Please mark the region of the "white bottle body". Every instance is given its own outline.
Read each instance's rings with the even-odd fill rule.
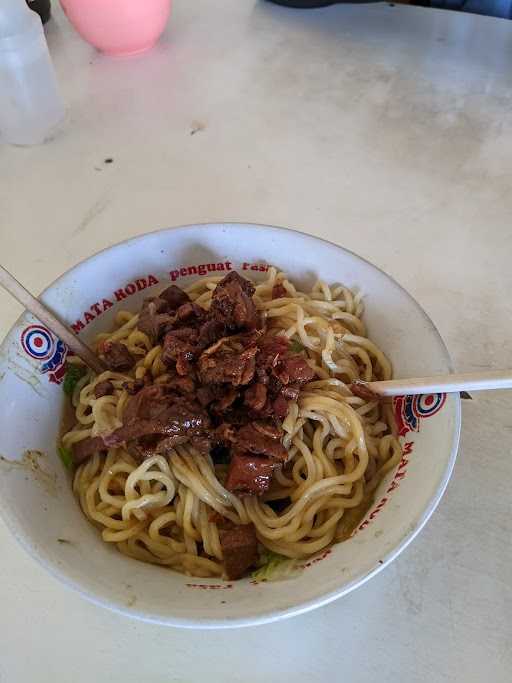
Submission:
[[[32,16],[25,26],[23,32],[0,39],[0,139],[5,142],[21,145],[32,145],[41,143],[51,136],[64,117],[64,108],[41,22],[37,14],[31,12]]]

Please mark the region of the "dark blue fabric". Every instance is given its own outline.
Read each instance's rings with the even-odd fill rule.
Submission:
[[[512,18],[512,0],[429,0],[417,4],[427,5],[436,8],[453,10],[510,19]],[[271,2],[282,5],[299,9],[310,9],[348,2],[375,2],[379,0],[268,0]]]
[[[512,19],[512,0],[431,0],[431,6],[437,8],[449,9],[484,15]]]

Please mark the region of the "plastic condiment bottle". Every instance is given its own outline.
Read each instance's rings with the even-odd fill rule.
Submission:
[[[14,144],[29,145],[42,143],[53,134],[64,117],[64,108],[41,22],[39,16],[29,8],[24,0],[0,0],[0,140]]]

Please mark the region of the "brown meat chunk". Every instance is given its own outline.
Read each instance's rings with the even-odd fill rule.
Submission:
[[[274,424],[269,422],[261,421],[253,421],[252,424],[252,428],[261,434],[271,439],[276,440],[280,440],[282,435],[282,430]]]
[[[231,459],[225,485],[226,489],[236,494],[260,495],[264,493],[269,489],[272,479],[274,469],[276,465],[275,461],[265,457],[249,454],[235,453]]]
[[[106,396],[114,394],[114,386],[111,381],[106,380],[98,383],[94,388],[94,394],[96,399]]]
[[[202,455],[206,456],[210,453],[212,444],[211,439],[211,434],[210,430],[207,430],[204,435],[194,436],[191,439],[191,445]]]
[[[257,382],[266,386],[267,385],[269,381],[269,377],[265,368],[258,364],[259,360],[259,354],[257,357],[256,372]]]
[[[189,297],[185,292],[175,285],[171,285],[159,294],[159,298],[164,300],[166,303],[169,311],[174,311],[184,304],[190,301]]]
[[[283,395],[279,395],[272,403],[272,413],[278,418],[282,420],[285,419],[288,413],[288,404],[286,400]]]
[[[72,445],[72,455],[73,463],[77,466],[96,453],[102,452],[107,450],[105,443],[101,437],[88,437]]]
[[[170,437],[166,437],[157,441],[153,452],[148,455],[160,454],[165,456],[170,455],[172,450],[178,445],[189,442],[191,446],[195,448],[200,454],[205,456],[209,454],[211,447],[211,441],[209,437],[205,436],[191,436],[189,435],[186,440],[179,440],[174,436]]]
[[[147,373],[144,378],[122,383],[122,386],[126,391],[129,395],[134,395],[138,393],[142,389],[151,383],[151,378]]]
[[[229,529],[219,529],[219,537],[223,555],[224,564],[226,575],[229,580],[235,580],[242,577],[247,570],[258,560],[257,543],[257,539],[254,525],[250,524],[248,525],[239,525]]]
[[[287,460],[288,454],[286,450],[280,441],[281,433],[271,425],[258,425],[258,423],[250,423],[239,430],[237,434],[237,444],[241,451],[267,456],[272,459],[281,463]]]
[[[258,344],[260,349],[257,362],[259,367],[266,370],[274,368],[281,359],[287,354],[289,346],[289,339],[283,335],[275,335],[277,336],[267,335],[261,339]]]
[[[268,391],[271,396],[275,398],[280,394],[282,390],[284,385],[276,375],[274,371],[268,376]]]
[[[159,415],[159,411],[161,410],[161,406],[165,399],[165,391],[163,386],[159,385],[153,385],[141,388],[134,396],[131,396],[126,405],[123,415],[123,423],[126,424],[138,418],[151,419]]]
[[[129,454],[139,463],[148,458],[156,454],[156,449],[158,448],[159,442],[163,440],[160,436],[151,435],[127,442],[125,447]]]
[[[280,392],[283,397],[284,398],[289,401],[296,401],[300,393],[300,388],[295,385],[289,385],[283,387]]]
[[[201,450],[205,451],[210,424],[209,417],[198,403],[192,400],[166,393],[166,387],[162,385],[154,385],[144,388],[128,400],[123,417],[123,426],[104,438],[105,443],[111,446],[118,446],[125,442],[139,442],[131,446],[141,446],[145,452],[159,452],[163,447],[167,449],[186,442],[190,441]],[[164,437],[166,444],[161,444]]]
[[[189,324],[195,324],[200,323],[203,321],[206,314],[206,311],[198,305],[191,302],[187,302],[179,307],[176,313],[177,317],[180,322],[186,322]]]
[[[192,394],[195,390],[195,384],[194,379],[190,376],[178,376],[171,379],[163,385],[167,390],[172,390],[177,392],[181,394]]]
[[[200,349],[206,349],[226,335],[226,326],[222,321],[211,318],[202,323],[199,329],[199,336],[198,345]]]
[[[156,384],[145,388],[128,401],[123,417],[123,426],[137,420],[145,420],[165,423],[170,415],[176,415],[183,416],[185,422],[191,423],[186,428],[192,427],[194,423],[202,421],[208,424],[208,417],[199,404],[191,400],[171,394],[167,394],[165,386]]]
[[[194,361],[196,354],[196,344],[198,336],[198,332],[193,328],[185,327],[179,329],[170,331],[165,335],[162,354],[162,361],[166,364],[176,363],[176,370],[178,374],[183,376],[189,374],[192,369],[191,363]]]
[[[197,399],[204,408],[217,399],[219,394],[218,395],[219,388],[214,385],[208,385],[199,387],[196,393]]]
[[[315,376],[315,372],[308,364],[305,358],[300,355],[293,355],[284,359],[281,364],[283,367],[283,373],[286,378],[286,382],[280,374],[279,379],[285,384],[293,383],[304,384],[313,380]]]
[[[230,330],[253,329],[258,326],[259,320],[255,305],[252,299],[255,290],[252,284],[233,271],[226,276],[217,286],[213,293],[209,317],[219,321],[226,325]]]
[[[212,353],[207,350],[200,357],[197,365],[200,378],[204,384],[221,384],[228,383],[234,386],[246,385],[252,380],[255,372],[255,357],[258,350],[255,345],[239,352],[223,347]]]
[[[288,292],[282,284],[278,283],[278,284],[274,285],[272,291],[272,299],[276,299],[286,297],[288,296]]]
[[[211,407],[212,410],[217,413],[222,413],[228,409],[237,399],[239,396],[239,392],[234,388],[230,388],[226,391],[225,389],[220,392],[220,396]]]
[[[152,435],[159,435],[167,437],[167,446],[174,446],[186,443],[195,437],[204,436],[209,422],[208,417],[204,414],[199,414],[192,409],[187,409],[182,406],[172,406],[163,414],[159,420],[146,420],[142,419],[120,427],[111,434],[104,437],[104,441],[110,447],[116,447],[126,442]]]
[[[261,383],[255,383],[248,388],[245,393],[244,400],[245,404],[252,410],[257,412],[263,409],[266,403],[267,397],[267,389],[265,385]]]
[[[139,319],[137,325],[138,329],[144,333],[154,342],[158,340],[165,331],[167,327],[171,326],[174,322],[176,318],[175,314],[170,315],[168,312],[168,305],[166,301],[159,297],[154,298],[149,298],[144,301],[139,315]]]
[[[236,442],[236,434],[233,426],[227,423],[221,423],[215,430],[215,438],[218,443],[222,443],[227,444]]]
[[[135,363],[135,358],[124,344],[117,342],[105,342],[103,345],[103,355],[108,368],[115,371],[125,371],[131,369]]]

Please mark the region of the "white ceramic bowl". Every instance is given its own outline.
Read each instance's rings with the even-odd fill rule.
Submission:
[[[399,554],[418,533],[436,507],[447,484],[456,458],[460,425],[460,402],[458,396],[430,396],[396,403],[406,455],[400,465],[380,484],[375,503],[351,540],[334,546],[293,580],[253,585],[249,579],[228,583],[206,579],[195,579],[129,559],[101,541],[99,534],[84,517],[72,494],[69,477],[55,452],[65,397],[60,385],[63,355],[54,338],[31,315],[23,314],[2,344],[0,359],[0,429],[2,437],[0,468],[0,509],[5,522],[29,553],[63,582],[97,604],[140,619],[182,627],[217,628],[258,624],[304,612],[340,597],[368,580]],[[301,233],[278,228],[243,224],[214,224],[178,228],[147,234],[102,251],[66,273],[45,291],[42,300],[78,330],[86,341],[112,324],[113,313],[121,308],[137,309],[153,285],[155,293],[173,278],[178,285],[190,283],[201,264],[229,262],[243,273],[244,264],[267,263],[278,265],[296,282],[311,285],[316,277],[361,288],[365,294],[366,319],[370,335],[392,360],[396,376],[418,376],[451,371],[448,351],[430,319],[409,294],[383,272],[357,256],[333,244]],[[248,267],[246,273],[257,277],[259,272]]]

